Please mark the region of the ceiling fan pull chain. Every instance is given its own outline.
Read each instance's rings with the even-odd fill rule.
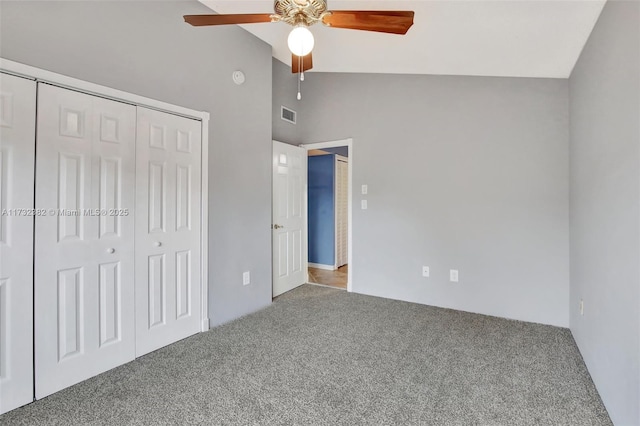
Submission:
[[[301,56],[300,55],[298,60],[299,64],[298,68],[300,72],[300,81],[304,81],[304,58]]]
[[[304,74],[302,70],[303,61],[301,56],[298,56],[298,66],[299,74],[298,83],[298,87],[297,100],[301,100],[301,83],[304,79]]]

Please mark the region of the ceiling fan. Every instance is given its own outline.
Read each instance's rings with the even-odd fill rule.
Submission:
[[[288,38],[288,46],[292,53],[292,73],[302,73],[312,68],[312,57],[311,52],[314,45],[314,38],[308,27],[320,22],[329,27],[360,30],[405,35],[413,23],[414,11],[333,11],[327,10],[327,0],[274,0],[274,14],[184,15],[185,21],[194,26],[200,26],[278,22],[284,22],[294,27]]]

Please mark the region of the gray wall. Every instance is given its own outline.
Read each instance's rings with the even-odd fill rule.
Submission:
[[[297,100],[297,81],[298,75],[291,72],[291,68],[273,57],[273,99],[272,103],[273,123],[273,139],[278,141],[295,145],[302,143],[300,136],[300,128],[305,122],[306,116],[302,109],[303,102]],[[281,119],[281,105],[296,111],[296,125],[292,124]],[[304,81],[303,84],[303,97],[304,95]]]
[[[568,326],[569,277],[568,210],[568,82],[564,80],[308,73],[304,88],[305,111],[313,111],[314,118],[300,126],[304,143],[354,138],[353,161],[355,200],[353,231],[353,288],[355,292],[541,323]],[[448,269],[459,269],[460,283],[448,283]],[[431,266],[431,278],[421,277],[421,265]],[[357,195],[361,184],[368,184],[369,196]],[[368,199],[368,211],[358,208],[362,198]]]
[[[182,106],[210,112],[210,242],[210,324],[220,324],[271,304],[271,287],[270,184],[272,58],[269,46],[238,27],[193,28],[183,22],[182,14],[212,12],[195,1],[131,2],[30,2],[0,2],[0,55],[5,58]],[[243,86],[236,86],[230,77],[235,69],[243,70],[248,78]],[[242,273],[245,269],[252,271],[252,285],[242,286]]]
[[[640,425],[640,128],[640,3],[609,1],[606,5],[570,78],[571,146],[571,329],[594,381],[614,423],[621,425]],[[584,299],[584,316],[580,316],[579,303]]]

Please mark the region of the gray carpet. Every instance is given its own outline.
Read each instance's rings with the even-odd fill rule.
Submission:
[[[180,342],[0,417],[1,424],[115,424],[303,425],[410,424],[441,425],[610,425],[611,423],[568,330],[347,293],[339,290],[307,285],[279,297],[270,308]]]

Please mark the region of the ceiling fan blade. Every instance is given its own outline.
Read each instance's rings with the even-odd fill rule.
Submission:
[[[409,29],[413,24],[414,11],[344,11],[333,11],[324,17],[322,21],[326,25],[330,27],[370,31],[397,34],[406,34]]]
[[[312,52],[302,57],[302,73],[312,68],[313,64],[312,57]],[[300,57],[292,53],[292,73],[298,73],[300,70],[299,64],[300,65],[299,59]]]
[[[234,14],[220,15],[213,14],[209,15],[184,15],[184,21],[194,26],[226,25],[229,24],[242,24],[259,23],[272,22],[272,14]]]

